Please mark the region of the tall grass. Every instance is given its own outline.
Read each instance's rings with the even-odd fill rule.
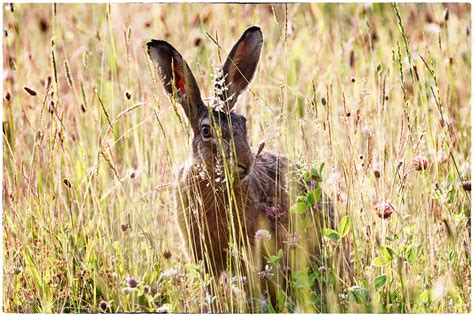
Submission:
[[[264,47],[256,77],[236,109],[247,117],[250,143],[257,148],[264,140],[266,149],[284,154],[310,171],[323,165],[322,186],[336,207],[336,227],[324,229],[322,265],[292,278],[292,292],[306,307],[279,295],[280,311],[353,312],[469,312],[471,292],[470,250],[471,68],[470,4],[287,4],[272,5],[198,4],[125,4],[103,5],[61,4],[17,4],[4,6],[3,193],[3,311],[8,312],[183,312],[238,311],[246,309],[246,295],[236,298],[224,289],[217,277],[204,273],[203,263],[194,263],[184,256],[175,215],[173,188],[179,166],[191,155],[190,131],[179,105],[167,99],[145,54],[144,43],[152,38],[165,39],[178,48],[190,65],[204,96],[213,97],[211,60],[225,60],[214,41],[228,51],[247,26],[258,24],[264,33]],[[350,259],[350,269],[342,263]]]

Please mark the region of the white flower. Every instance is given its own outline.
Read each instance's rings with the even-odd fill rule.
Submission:
[[[168,278],[174,276],[178,274],[179,270],[175,268],[172,268],[168,270],[162,273],[161,272],[160,278]]]
[[[425,32],[429,33],[438,34],[439,34],[441,30],[438,24],[434,23],[428,23],[430,24],[426,24],[424,28]]]
[[[432,300],[436,302],[444,297],[446,292],[445,283],[443,279],[441,278],[439,278],[435,283],[432,289]]]
[[[171,306],[168,304],[163,304],[165,305],[161,306],[157,309],[157,313],[161,313],[162,314],[171,312]]]
[[[255,239],[258,240],[264,239],[271,240],[271,235],[268,230],[265,230],[261,229],[257,231],[255,235]]]

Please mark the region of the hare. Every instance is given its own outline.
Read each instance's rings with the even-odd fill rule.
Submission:
[[[210,107],[205,105],[195,78],[186,62],[178,51],[166,41],[152,40],[147,43],[148,54],[156,67],[166,92],[181,104],[193,133],[192,145],[193,159],[179,170],[176,198],[178,205],[178,221],[191,258],[204,261],[206,269],[218,276],[221,272],[239,268],[239,262],[233,263],[229,258],[237,258],[245,263],[241,267],[246,273],[256,275],[260,270],[260,279],[267,279],[275,273],[265,263],[263,257],[285,248],[285,243],[291,234],[290,196],[290,183],[297,194],[305,190],[305,185],[291,179],[290,174],[296,174],[285,157],[268,151],[254,152],[249,145],[245,117],[236,113],[234,109],[239,97],[246,89],[254,76],[262,50],[263,36],[259,27],[253,26],[246,30],[230,52],[215,81],[215,97]],[[304,237],[307,243],[317,244],[315,232]],[[333,210],[326,206],[326,213]]]

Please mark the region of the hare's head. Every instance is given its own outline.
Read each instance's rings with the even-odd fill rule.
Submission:
[[[259,58],[263,42],[263,37],[259,28],[254,26],[246,30],[231,51],[215,81],[215,97],[213,103],[209,106],[205,105],[202,99],[198,85],[188,65],[181,55],[175,48],[165,41],[153,40],[147,43],[149,56],[157,68],[166,92],[181,104],[193,130],[193,147],[194,159],[210,168],[214,168],[214,164],[224,156],[231,167],[241,180],[249,174],[253,167],[255,159],[248,143],[245,117],[237,114],[233,111],[238,97],[247,87],[254,75]]]

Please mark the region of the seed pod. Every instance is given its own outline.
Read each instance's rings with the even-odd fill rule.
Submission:
[[[444,20],[447,21],[449,20],[449,10],[447,9],[445,9],[444,14]]]
[[[37,95],[36,91],[35,91],[30,88],[25,86],[24,89],[26,92],[32,96],[36,96]]]
[[[8,101],[12,100],[11,99],[11,94],[7,91],[5,95],[5,99]]]
[[[380,178],[381,174],[379,169],[374,169],[374,175],[377,179]]]
[[[461,184],[463,190],[466,191],[470,192],[471,190],[471,181],[463,181]]]
[[[129,100],[131,99],[131,94],[127,91],[125,94],[126,99]]]
[[[68,179],[66,178],[64,178],[63,181],[64,185],[69,189],[73,186],[72,185]]]
[[[168,249],[166,249],[163,253],[163,257],[166,259],[170,259],[172,256],[172,254],[170,250]]]

